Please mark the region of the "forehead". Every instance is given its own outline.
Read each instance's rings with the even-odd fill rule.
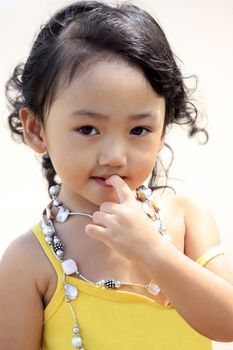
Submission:
[[[61,72],[59,79],[59,84],[58,89],[64,89],[68,87],[75,81],[79,81],[83,83],[84,80],[88,81],[87,80],[99,78],[114,77],[115,72],[119,72],[124,70],[124,75],[127,71],[127,74],[135,74],[140,75],[142,79],[146,82],[147,81],[142,71],[139,67],[117,55],[103,52],[102,53],[98,53],[93,57],[89,57],[84,61],[74,67],[70,71],[70,67],[64,68],[64,72]]]
[[[99,100],[118,98],[125,100],[126,103],[128,98],[133,98],[134,102],[138,101],[140,103],[141,98],[157,99],[158,95],[147,80],[143,72],[137,67],[118,57],[114,58],[103,59],[93,62],[89,62],[79,70],[73,74],[70,81],[66,81],[66,83],[61,85],[59,90],[56,95],[56,99],[72,94],[76,94],[77,101],[83,98],[88,101],[99,98]]]
[[[130,120],[136,120],[136,116],[142,118],[142,116],[157,116],[155,120],[163,122],[165,113],[165,105],[164,98],[157,95],[140,70],[122,60],[117,60],[113,61],[101,61],[91,66],[73,79],[71,83],[59,91],[57,97],[51,106],[50,115],[57,118],[62,116],[70,118],[77,116],[82,118],[87,117],[94,116],[100,120],[99,116],[106,120],[112,119],[119,122],[125,119]]]

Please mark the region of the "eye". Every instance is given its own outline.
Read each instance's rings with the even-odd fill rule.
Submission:
[[[149,132],[151,131],[147,128],[140,126],[136,126],[138,127],[133,128],[130,133],[137,136],[143,136]]]
[[[82,127],[81,127],[78,129],[77,130],[80,134],[84,135],[89,136],[97,135],[97,131],[96,128],[90,125],[86,125]]]

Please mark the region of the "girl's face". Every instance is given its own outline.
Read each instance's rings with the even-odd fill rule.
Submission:
[[[55,169],[63,184],[60,194],[62,201],[71,208],[79,208],[89,210],[94,210],[104,201],[118,202],[118,198],[113,188],[106,185],[104,180],[114,174],[121,176],[133,191],[149,177],[156,161],[157,155],[163,144],[163,132],[165,112],[165,101],[155,93],[141,72],[135,68],[120,60],[99,62],[78,77],[65,89],[59,92],[49,111],[42,134]]]

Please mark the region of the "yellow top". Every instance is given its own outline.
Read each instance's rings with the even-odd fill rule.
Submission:
[[[78,288],[78,297],[71,302],[79,323],[80,334],[84,341],[83,348],[87,350],[146,350],[150,349],[163,350],[212,350],[211,341],[201,335],[191,328],[171,306],[165,308],[150,298],[133,293],[118,290],[106,289],[83,281],[77,278],[67,276],[67,282]],[[45,241],[43,233],[39,225],[34,225],[33,231],[45,253],[52,264],[57,274],[58,278],[57,287],[54,295],[44,312],[44,326],[42,338],[41,350],[72,350],[71,340],[73,336],[72,330],[74,322],[69,308],[64,298],[63,283],[63,271],[60,263],[51,250],[49,246]]]
[[[224,250],[222,246],[220,245],[219,245],[211,248],[207,251],[196,261],[199,265],[204,266],[212,259],[217,256],[220,255],[224,254]]]

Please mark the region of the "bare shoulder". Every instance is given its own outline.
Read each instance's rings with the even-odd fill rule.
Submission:
[[[39,350],[43,325],[43,294],[46,289],[47,263],[42,251],[36,238],[32,232],[28,232],[15,240],[11,243],[5,252],[0,262],[0,326],[1,330],[0,335],[0,342],[4,349],[9,350],[21,349],[28,350]],[[12,324],[14,324],[14,335],[12,338]]]
[[[179,218],[182,222],[184,231],[185,249],[185,254],[192,258],[193,260],[197,260],[204,251],[208,250],[212,246],[220,244],[220,239],[217,225],[211,212],[207,205],[202,201],[193,196],[187,195],[174,195],[176,194],[165,197],[162,202],[162,203],[169,215],[168,221],[174,222],[174,216]]]
[[[178,200],[183,209],[184,216],[185,234],[185,238],[186,242],[185,247],[185,253],[194,260],[196,260],[205,252],[210,248],[221,244],[219,230],[213,215],[210,209],[204,201],[197,198],[193,196],[189,196],[178,196]]]
[[[195,196],[183,195],[172,195],[165,198],[162,203],[170,215],[168,221],[172,227],[172,221],[175,220],[174,213],[180,217],[179,220],[183,222],[180,227],[183,227],[184,231],[184,253],[190,258],[195,261],[210,248],[221,244],[220,233],[213,215],[210,209],[203,200],[198,200]],[[205,267],[215,273],[227,280],[233,284],[233,271],[225,255],[219,255],[207,263]]]
[[[6,250],[3,256],[2,261],[4,261],[10,257],[10,259],[17,257],[19,255],[23,258],[28,258],[31,252],[33,254],[32,255],[36,252],[38,244],[37,245],[36,239],[32,231],[31,230],[21,235],[11,242],[7,249]]]
[[[16,280],[20,275],[20,279],[23,280],[28,278],[33,286],[34,285],[43,295],[43,290],[45,290],[47,282],[46,281],[46,271],[48,267],[47,260],[35,236],[32,231],[28,231],[28,232],[20,236],[13,241],[8,247],[2,257],[1,262],[1,270],[14,274]]]
[[[166,196],[161,202],[162,207],[164,207],[169,216],[167,220],[173,222],[178,215],[182,221],[184,226],[185,236],[185,240],[191,243],[192,248],[190,252],[186,250],[190,247],[185,247],[187,255],[192,255],[192,257],[195,261],[200,255],[200,248],[204,251],[212,244],[220,244],[219,232],[213,216],[210,210],[206,204],[202,201],[193,196],[187,195],[181,195],[171,194],[173,195]],[[203,229],[207,230],[209,234],[203,235]]]

